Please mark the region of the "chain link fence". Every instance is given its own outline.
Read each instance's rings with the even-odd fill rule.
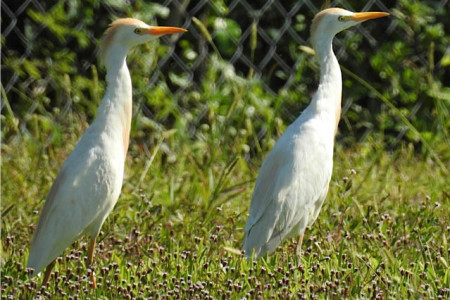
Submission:
[[[275,95],[281,89],[288,89],[293,85],[299,61],[292,57],[289,43],[295,42],[296,45],[309,45],[309,26],[313,16],[321,9],[317,1],[302,0],[298,1],[289,1],[275,0],[259,1],[239,0],[227,1],[226,9],[220,6],[221,1],[159,0],[160,7],[169,9],[170,13],[166,19],[157,20],[160,25],[169,25],[180,26],[189,30],[190,39],[195,40],[198,54],[193,60],[188,61],[175,49],[176,38],[164,37],[163,43],[168,44],[169,49],[163,58],[158,61],[158,67],[162,69],[175,67],[190,83],[190,88],[199,88],[200,73],[203,71],[202,66],[214,50],[199,28],[193,21],[194,17],[201,20],[210,11],[214,11],[218,14],[235,21],[239,26],[241,32],[237,38],[231,34],[226,37],[233,45],[234,51],[223,56],[232,65],[238,74],[247,74],[252,71],[255,78],[259,79],[265,91]],[[44,14],[53,4],[36,0],[2,1],[2,38],[5,42],[2,48],[2,58],[14,53],[21,61],[33,57],[33,43],[40,38],[45,26],[34,22],[26,12],[31,9]],[[13,102],[16,98],[14,94],[21,93],[33,100],[32,78],[25,78],[16,72],[8,72],[7,76],[2,76],[2,85],[6,98]],[[389,37],[398,27],[396,18],[389,18],[388,25],[384,25],[384,34],[373,30],[377,26],[375,22],[368,22],[354,29],[361,34],[365,42],[375,51],[382,41]],[[347,1],[331,1],[331,6],[341,7],[353,11],[380,11],[391,12],[389,8],[395,5],[395,1],[370,0],[358,7],[354,7]],[[352,32],[348,31],[336,36],[334,50],[341,64],[352,66],[352,59],[349,55],[346,46],[348,41],[352,36]],[[124,17],[124,11],[116,1],[100,1],[97,10],[107,11],[112,17]],[[96,54],[83,59],[81,71],[87,72],[92,64],[96,64]],[[98,54],[98,37],[91,32],[88,36],[94,53]],[[156,84],[162,78],[155,71],[149,82],[150,87]],[[26,114],[32,114],[38,104],[30,100]],[[292,122],[300,112],[284,111]],[[253,52],[249,45],[256,32],[257,45]],[[422,64],[427,65],[427,58],[425,53],[417,58]],[[422,104],[419,100],[409,117],[413,116]],[[34,26],[33,34],[26,33],[26,24]],[[344,102],[343,115],[351,105],[351,102]],[[61,46],[69,46],[71,37],[64,40]],[[448,6],[448,1],[443,0],[438,3],[440,7]],[[173,93],[183,93],[183,88],[176,87]],[[74,28],[81,29],[85,26],[81,21]],[[218,38],[216,32],[212,30],[212,39]],[[49,76],[44,74],[42,81],[49,81]],[[143,114],[151,114],[143,105]],[[306,24],[306,28],[298,30],[302,23]],[[5,108],[5,101],[1,101],[1,110]],[[133,5],[133,1],[128,1],[123,5]],[[220,78],[217,84],[221,84],[224,78]],[[399,140],[403,136],[404,130],[398,137]],[[70,1],[65,1],[66,5],[70,5]],[[283,74],[276,77],[272,74]]]

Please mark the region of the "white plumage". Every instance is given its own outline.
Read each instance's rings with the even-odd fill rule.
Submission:
[[[290,125],[277,142],[271,152],[267,155],[259,172],[251,202],[248,220],[245,227],[244,249],[247,256],[253,255],[257,257],[273,252],[280,243],[289,237],[300,236],[296,254],[300,254],[301,244],[305,228],[313,223],[317,217],[327,194],[333,166],[333,155],[334,139],[340,115],[342,82],[340,68],[332,49],[332,41],[335,34],[362,21],[389,15],[385,13],[374,12],[366,13],[354,13],[338,8],[330,8],[320,12],[315,16],[311,28],[311,39],[320,65],[321,73],[318,89],[314,95],[310,104],[298,118]]]
[[[98,111],[97,117],[84,134],[62,167],[51,188],[40,216],[38,225],[32,243],[27,266],[34,269],[34,274],[38,274],[44,268],[49,265],[43,280],[44,284],[48,281],[53,261],[68,247],[83,234],[89,235],[91,240],[88,258],[88,265],[92,264],[95,240],[104,221],[115,205],[120,194],[124,172],[124,165],[128,144],[131,121],[132,99],[132,88],[130,75],[126,63],[126,56],[131,47],[151,40],[163,34],[182,32],[187,30],[174,27],[160,27],[150,26],[136,19],[127,18],[115,21],[105,33],[102,51],[103,60],[107,69],[107,89]],[[91,279],[95,288],[95,278]]]

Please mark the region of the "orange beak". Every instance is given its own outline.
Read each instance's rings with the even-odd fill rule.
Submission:
[[[148,34],[157,35],[161,35],[172,34],[176,33],[187,32],[187,30],[182,28],[175,27],[157,26],[153,26],[149,28],[147,32]]]
[[[357,21],[363,21],[371,19],[374,19],[387,16],[389,15],[389,13],[381,12],[361,12],[359,13],[354,13],[354,15],[349,18],[350,20]]]

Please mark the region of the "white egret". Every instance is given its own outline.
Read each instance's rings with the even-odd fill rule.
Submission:
[[[315,221],[326,197],[332,173],[334,139],[340,117],[342,83],[340,67],[332,49],[332,40],[337,33],[366,20],[387,16],[385,12],[367,12],[355,13],[339,8],[329,8],[318,13],[313,20],[311,28],[311,39],[321,70],[319,86],[310,103],[300,116],[287,128],[265,159],[259,172],[251,202],[248,220],[245,227],[245,236],[243,248],[248,256],[260,257],[267,253],[273,252],[280,243],[289,237],[299,236],[299,241],[297,247],[297,255],[300,255],[304,230]]]
[[[72,152],[63,165],[50,190],[40,216],[39,221],[32,243],[28,261],[28,268],[34,269],[33,275],[40,273],[42,269],[48,266],[43,279],[43,284],[47,283],[56,259],[68,247],[81,236],[85,234],[90,236],[87,265],[92,266],[96,238],[104,221],[115,205],[121,192],[124,172],[124,164],[128,147],[132,113],[132,88],[130,75],[126,62],[126,55],[132,47],[149,41],[165,34],[171,34],[187,31],[183,28],[150,26],[139,20],[130,18],[115,20],[106,31],[104,37],[102,47],[102,56],[107,72],[106,78],[107,84],[106,92],[99,107],[97,117],[83,135]],[[92,286],[96,287],[93,269],[91,274]]]

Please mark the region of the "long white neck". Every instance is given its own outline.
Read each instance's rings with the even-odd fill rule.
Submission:
[[[126,62],[126,56],[129,49],[121,45],[117,45],[110,49],[104,56],[107,73],[106,77],[107,85],[106,92],[102,101],[98,109],[98,114],[95,122],[99,122],[106,132],[110,133],[111,135],[121,133],[118,138],[122,139],[124,159],[128,148],[130,128],[131,126],[132,104],[132,88],[130,74]]]
[[[333,52],[332,45],[333,35],[328,36],[323,36],[319,39],[313,39],[314,43],[313,45],[320,65],[321,74],[318,89],[311,103],[311,105],[315,112],[320,114],[325,113],[327,119],[328,117],[334,127],[336,133],[340,117],[342,92],[342,79],[340,67],[336,57]]]

